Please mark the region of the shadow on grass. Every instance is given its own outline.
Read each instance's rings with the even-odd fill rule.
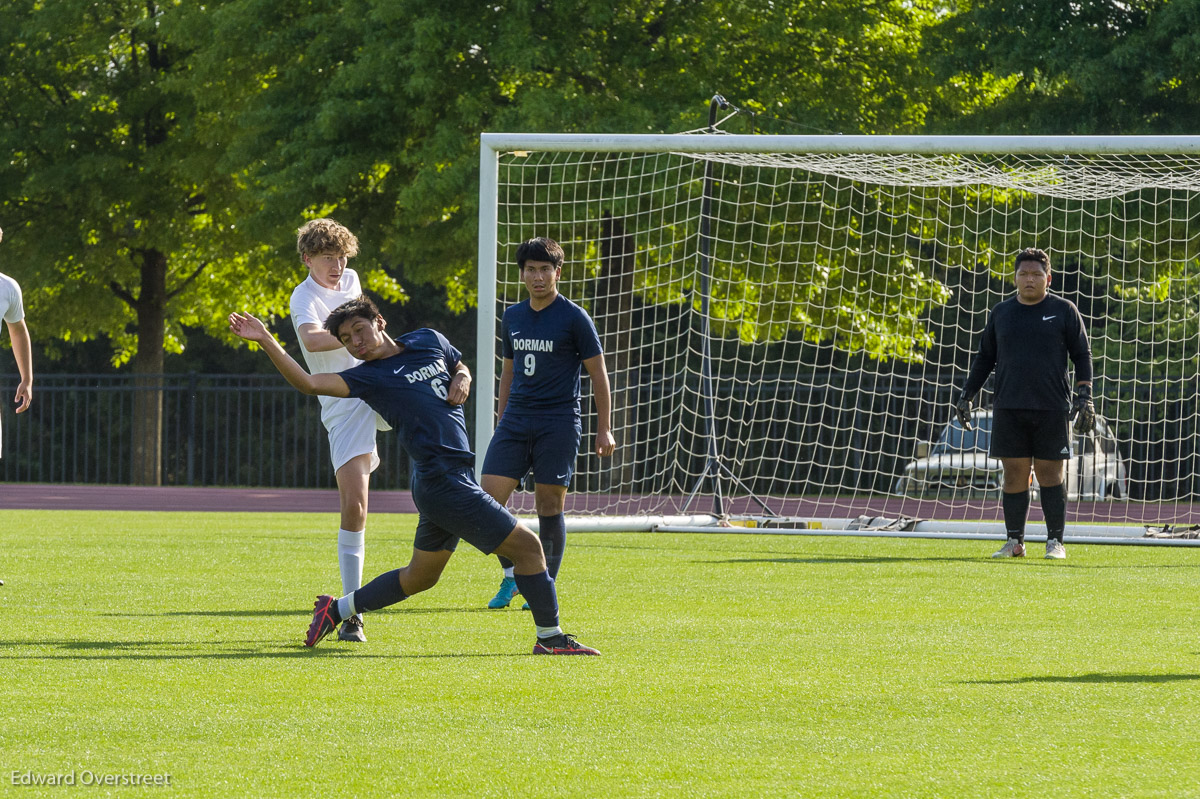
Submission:
[[[998,680],[985,680],[963,681],[967,684],[988,685],[1015,685],[1035,683],[1095,684],[1145,683],[1150,684],[1200,680],[1200,674],[1130,674],[1108,673],[1094,673],[1072,676],[1050,675]]]
[[[125,618],[164,617],[212,617],[233,618],[280,617],[311,618],[311,610],[293,608],[284,610],[270,610],[266,609],[256,610],[208,610],[186,611],[102,613],[97,615],[106,617]],[[496,612],[485,607],[454,608],[450,607],[427,608],[423,607],[392,607],[372,612],[372,616],[387,614],[424,614]]]
[[[0,661],[107,660],[151,661],[158,660],[254,660],[268,658],[320,658],[385,659],[508,658],[523,656],[524,653],[506,653],[375,654],[362,651],[362,645],[342,647],[338,645],[308,648],[300,644],[264,644],[254,641],[231,641],[207,643],[162,641],[31,641],[27,642],[0,642]],[[47,654],[25,653],[20,649],[49,647],[62,651]],[[154,651],[187,648],[187,652]]]

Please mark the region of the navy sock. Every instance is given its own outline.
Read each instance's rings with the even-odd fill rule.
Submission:
[[[521,594],[529,604],[535,624],[540,627],[558,627],[558,607],[556,591],[554,582],[547,570],[537,574],[531,575],[514,574],[515,581]]]
[[[397,603],[407,598],[401,586],[399,576],[401,570],[397,569],[378,576],[366,585],[358,589],[354,593],[355,611],[360,612],[378,610]]]
[[[1062,543],[1065,527],[1066,505],[1066,495],[1064,487],[1061,483],[1057,486],[1041,487],[1040,494],[1041,505],[1047,528],[1047,535],[1049,539],[1055,539]]]
[[[503,569],[508,569],[513,567],[513,562],[503,556],[497,555],[498,559]]]
[[[1029,490],[1017,493],[1002,493],[1002,505],[1007,537],[1024,541],[1026,520],[1030,501]]]
[[[539,536],[543,549],[550,577],[556,580],[562,562],[565,546],[566,534],[564,513],[551,516],[539,516]]]

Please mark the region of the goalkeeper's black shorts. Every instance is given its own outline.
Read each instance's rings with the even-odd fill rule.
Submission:
[[[992,428],[989,456],[996,458],[1021,458],[1030,457],[1042,460],[1066,460],[1072,458],[1071,441],[1067,411],[1039,410],[995,409],[993,413]]]

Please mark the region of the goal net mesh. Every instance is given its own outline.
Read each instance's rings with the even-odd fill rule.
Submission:
[[[833,518],[871,514],[954,520],[998,520],[999,463],[985,458],[991,382],[977,398],[979,434],[965,434],[951,424],[951,409],[993,305],[1011,295],[1014,255],[1029,245],[1047,250],[1053,263],[1052,291],[1076,303],[1088,325],[1093,354],[1098,430],[1077,439],[1068,470],[1069,520],[1105,523],[1192,522],[1199,489],[1196,432],[1200,322],[1200,159],[1186,156],[1096,155],[623,153],[514,151],[499,154],[495,371],[500,372],[499,320],[504,308],[526,297],[514,257],[519,242],[539,234],[559,241],[567,254],[559,290],[589,310],[602,337],[612,389],[617,454],[602,460],[592,453],[596,420],[585,372],[582,444],[568,506],[569,513],[656,515],[713,512]],[[532,512],[533,493],[517,493],[514,509]]]

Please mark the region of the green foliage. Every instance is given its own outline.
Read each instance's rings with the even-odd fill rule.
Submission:
[[[367,644],[300,645],[315,594],[337,587],[332,541],[337,514],[117,513],[2,511],[0,549],[5,553],[0,608],[14,623],[0,641],[0,709],[6,773],[167,773],[172,795],[576,797],[693,796],[1175,796],[1200,782],[1194,743],[1200,730],[1195,657],[1197,549],[1070,546],[1068,561],[991,561],[994,543],[731,535],[573,534],[559,584],[564,626],[604,652],[598,659],[532,657],[533,629],[528,612],[483,610],[499,579],[495,561],[462,546],[438,586],[366,619]],[[415,518],[381,514],[373,519],[369,575],[407,560]],[[1014,734],[1031,743],[1024,763],[1013,763]],[[31,537],[26,531],[44,527],[57,535]]]
[[[201,135],[190,76],[189,50],[171,39],[171,26],[189,6],[124,1],[102,4],[73,0],[49,4],[21,0],[8,5],[0,38],[0,148],[12,155],[0,168],[0,204],[8,231],[4,244],[6,260],[19,264],[35,335],[73,342],[104,336],[114,342],[114,362],[126,362],[140,349],[152,366],[162,349],[178,353],[185,343],[184,325],[220,331],[231,308],[246,307],[273,312],[284,310],[282,290],[292,276],[279,268],[281,251],[247,237],[240,227],[241,212],[251,200],[234,172],[219,169],[222,145]],[[141,327],[162,328],[162,340],[144,340]]]
[[[1192,0],[1146,0],[1086,2],[1063,0],[1012,3],[1007,0],[969,0],[958,3],[958,12],[944,17],[926,39],[926,54],[945,80],[978,87],[1003,86],[1005,90],[979,105],[942,107],[930,122],[952,132],[1056,134],[1192,134],[1200,124],[1200,93],[1193,78],[1200,45],[1200,4]]]
[[[316,196],[332,203],[411,280],[444,283],[455,302],[474,302],[478,144],[482,131],[554,131],[673,132],[702,125],[710,95],[719,90],[774,114],[804,119],[820,129],[859,132],[911,130],[922,124],[922,67],[916,45],[921,27],[933,19],[923,3],[745,3],[605,2],[430,5],[411,1],[291,4],[266,0],[233,0],[211,6],[196,19],[198,93],[209,119],[230,132],[223,168],[242,171],[272,201],[296,208]],[[240,110],[236,122],[219,114],[233,95]]]
[[[852,132],[900,132],[920,129],[934,93],[919,48],[922,30],[936,20],[937,2],[739,3],[605,2],[430,5],[409,0],[219,0],[209,3],[62,0],[53,4],[16,0],[6,11],[0,97],[6,110],[0,141],[14,156],[0,168],[0,205],[11,232],[5,250],[25,267],[35,334],[74,341],[103,336],[114,341],[118,361],[159,344],[140,339],[155,334],[157,313],[168,352],[185,346],[184,326],[199,326],[219,336],[231,305],[277,315],[298,272],[287,245],[303,217],[331,213],[359,234],[370,288],[398,300],[404,282],[440,283],[457,311],[475,300],[478,135],[487,130],[663,132],[700,126],[714,91],[768,114],[804,120],[810,129]],[[875,322],[845,317],[830,326],[865,331]]]

